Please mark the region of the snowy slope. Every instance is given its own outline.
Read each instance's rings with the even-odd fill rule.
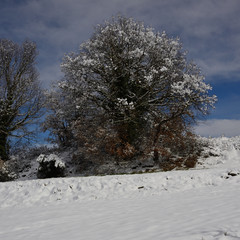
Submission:
[[[137,239],[137,240],[160,239],[180,239],[184,240],[189,239],[240,239],[240,215],[239,186],[234,185],[226,186],[218,187],[209,187],[165,194],[161,196],[148,196],[136,198],[121,198],[113,200],[105,199],[68,204],[57,204],[42,206],[10,208],[5,208],[1,209],[1,215],[0,238],[6,240],[29,240],[36,239],[67,240],[65,239],[82,240],[88,239],[95,240],[103,239],[124,240]]]
[[[0,183],[0,239],[7,240],[29,240],[35,239],[64,240],[68,239],[75,240],[94,240],[105,239],[118,240],[135,239],[139,240],[156,239],[201,239],[240,239],[240,154],[238,142],[240,138],[233,140],[222,138],[212,140],[211,150],[214,156],[202,160],[196,169],[187,171],[177,171],[147,174],[131,175],[121,175],[98,177],[82,177],[23,181]]]

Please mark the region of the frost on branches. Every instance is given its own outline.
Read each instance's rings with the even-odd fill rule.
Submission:
[[[65,74],[65,81],[61,82],[66,92],[71,93],[75,102],[77,108],[82,108],[82,102],[85,102],[85,108],[91,108],[103,112],[104,115],[113,126],[121,141],[130,144],[138,149],[145,137],[151,132],[153,136],[153,145],[157,144],[162,125],[177,118],[183,121],[193,120],[198,113],[206,115],[213,106],[216,100],[216,96],[210,96],[209,92],[212,88],[204,82],[204,78],[195,64],[187,62],[186,55],[178,38],[176,39],[168,37],[165,32],[160,33],[155,32],[153,28],[145,27],[143,23],[137,22],[132,19],[120,16],[106,22],[102,25],[98,25],[91,39],[80,45],[79,52],[66,55],[61,66],[62,70]]]

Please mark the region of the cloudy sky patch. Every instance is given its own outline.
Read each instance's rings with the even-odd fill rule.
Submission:
[[[143,22],[148,26],[154,27],[156,31],[161,31],[165,30],[168,35],[172,37],[180,37],[183,46],[188,52],[188,59],[197,63],[206,77],[206,81],[211,83],[213,87],[213,93],[217,95],[219,99],[216,109],[212,114],[211,118],[218,118],[222,119],[227,118],[239,119],[239,108],[236,99],[240,100],[240,1],[236,0],[202,0],[200,1],[192,0],[83,0],[2,0],[0,11],[0,34],[1,38],[7,38],[20,43],[27,38],[36,42],[39,50],[38,67],[40,75],[40,79],[46,88],[53,82],[61,78],[60,64],[65,53],[78,50],[79,45],[90,38],[95,26],[119,13]],[[228,109],[232,109],[230,114]],[[236,89],[239,89],[237,94]]]
[[[226,136],[227,137],[239,136],[240,134],[240,120],[228,119],[213,119],[202,122],[201,122],[195,127],[195,131],[197,135],[198,134],[202,136],[209,137],[209,136],[214,137]]]

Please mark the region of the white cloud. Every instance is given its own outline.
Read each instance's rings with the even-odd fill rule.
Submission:
[[[218,137],[223,135],[227,137],[239,136],[240,134],[240,120],[230,119],[212,119],[210,120],[204,121],[199,123],[199,125],[195,127],[195,130],[196,134],[207,137],[210,136],[214,137]]]

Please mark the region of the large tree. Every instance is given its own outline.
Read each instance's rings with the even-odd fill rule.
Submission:
[[[36,44],[27,40],[20,45],[10,40],[4,39],[0,39],[0,156],[4,161],[8,156],[8,139],[12,136],[22,138],[30,134],[28,124],[32,124],[39,116],[39,112],[42,106],[42,94],[38,79],[38,74],[35,66],[37,53]]]
[[[157,143],[161,127],[167,122],[176,119],[180,119],[185,122],[190,119],[194,119],[199,113],[206,115],[215,102],[217,97],[209,95],[210,85],[206,84],[203,77],[200,72],[199,68],[193,63],[187,61],[186,55],[178,38],[174,39],[167,36],[165,32],[159,33],[141,23],[129,18],[119,16],[106,22],[102,25],[98,25],[92,37],[80,46],[79,52],[66,55],[62,64],[62,69],[66,76],[65,87],[66,91],[78,93],[81,97],[76,104],[80,106],[83,98],[88,100],[96,109],[100,109],[110,120],[115,127],[121,141],[130,144],[136,148],[140,147],[143,136],[143,132],[150,131],[154,132],[153,145]]]

